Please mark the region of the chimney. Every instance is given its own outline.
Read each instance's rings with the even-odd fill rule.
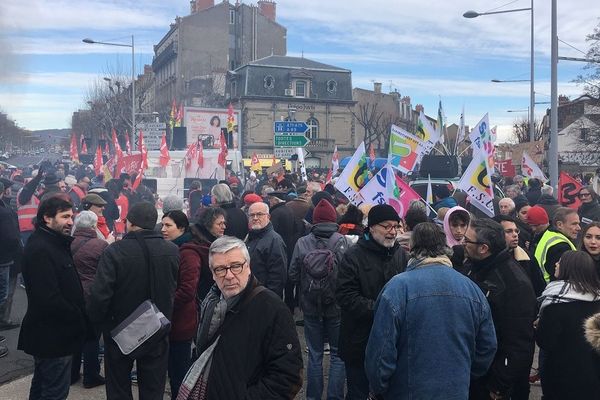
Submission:
[[[374,93],[377,94],[381,94],[382,88],[382,83],[380,82],[374,82]]]
[[[424,112],[424,108],[422,104],[417,104],[415,107],[415,111],[419,113],[422,112]]]
[[[558,97],[558,101],[559,105],[561,105],[569,103],[570,101],[569,97],[565,95],[559,95]]]
[[[411,97],[409,96],[405,96],[402,98],[402,102],[409,105],[411,104]]]
[[[194,14],[214,6],[215,4],[214,0],[192,0],[190,3],[190,10],[191,14]]]
[[[274,0],[259,0],[257,3],[260,13],[267,18],[272,21],[276,21],[276,4]]]
[[[151,65],[145,64],[144,67],[144,75],[151,75],[153,71]]]

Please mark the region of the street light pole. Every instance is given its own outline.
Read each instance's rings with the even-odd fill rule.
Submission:
[[[549,170],[551,183],[554,189],[554,193],[558,193],[558,142],[558,84],[557,80],[558,58],[557,14],[557,0],[552,0],[551,7],[551,101],[550,124],[550,143],[548,157]]]
[[[486,12],[481,13],[474,11],[468,11],[463,14],[463,17],[468,18],[475,18],[479,16],[486,15],[499,14],[524,11],[531,11],[530,50],[530,93],[529,132],[530,141],[533,142],[535,138],[535,130],[534,113],[535,107],[534,68],[535,64],[534,53],[534,0],[531,0],[531,6],[528,8],[523,8],[507,10]],[[499,80],[493,80],[493,82],[498,81]],[[522,81],[521,79],[516,81]]]
[[[135,89],[135,51],[134,36],[132,33],[131,38],[131,44],[116,43],[95,41],[95,40],[88,38],[81,40],[85,43],[92,44],[98,44],[111,46],[126,47],[131,47],[132,61],[131,59],[132,65],[131,73],[132,83],[132,130],[131,134],[134,135],[136,127],[135,114],[135,106],[136,102]]]

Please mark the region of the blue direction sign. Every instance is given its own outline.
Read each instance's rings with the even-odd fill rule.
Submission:
[[[308,126],[305,122],[299,121],[275,121],[274,124],[274,134],[303,134],[308,131]]]

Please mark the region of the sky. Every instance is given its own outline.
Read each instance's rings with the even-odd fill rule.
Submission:
[[[428,115],[435,116],[440,98],[448,123],[457,123],[464,105],[466,123],[473,127],[487,111],[492,126],[497,124],[500,142],[509,139],[512,123],[519,118],[526,118],[529,104],[529,82],[492,83],[490,79],[509,80],[528,80],[530,68],[530,11],[481,16],[470,20],[461,16],[466,10],[488,12],[530,7],[530,0],[429,0],[278,0],[277,5],[277,21],[287,28],[288,55],[303,57],[352,70],[353,87],[372,89],[374,82],[382,82],[384,92],[396,90],[403,96],[410,96],[413,105],[422,104]],[[153,47],[165,34],[176,17],[189,14],[189,0],[1,0],[0,8],[0,109],[25,129],[69,128],[72,112],[85,107],[86,94],[92,85],[110,71],[131,75],[131,53],[129,48],[84,44],[82,38],[130,44],[132,33],[135,38],[135,66],[138,74],[152,61]],[[574,2],[558,2],[559,56],[583,57],[588,48],[584,38],[600,23],[600,6],[597,0],[578,0]],[[550,102],[550,1],[534,0],[534,41],[536,102]],[[558,68],[559,93],[575,98],[582,94],[582,88],[572,81],[583,71],[584,63],[561,61]],[[540,120],[550,104],[537,104],[535,115]]]

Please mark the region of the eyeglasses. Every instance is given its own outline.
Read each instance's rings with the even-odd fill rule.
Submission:
[[[249,218],[253,219],[258,218],[260,218],[269,214],[262,212],[257,212],[259,213],[254,213],[248,214]]]
[[[479,245],[488,244],[484,242],[472,241],[465,236],[464,239],[464,243],[467,244],[472,244]]]
[[[211,270],[216,277],[222,278],[226,276],[228,271],[230,270],[231,271],[233,275],[237,275],[241,273],[246,263],[246,261],[242,262],[244,263],[233,263],[228,265],[230,266],[218,266]]]
[[[520,232],[520,230],[518,229],[506,229],[503,231],[507,234],[511,234],[514,233],[519,234]]]
[[[583,197],[587,197],[591,196],[591,193],[580,193],[579,192],[578,197],[582,198]]]
[[[226,226],[226,222],[224,221],[220,221],[222,222],[215,222],[216,225],[222,227],[222,226]]]
[[[398,224],[391,224],[387,225],[381,224],[376,224],[379,226],[383,228],[384,228],[385,231],[390,232],[394,230],[398,231],[398,230],[402,229],[402,225]]]

